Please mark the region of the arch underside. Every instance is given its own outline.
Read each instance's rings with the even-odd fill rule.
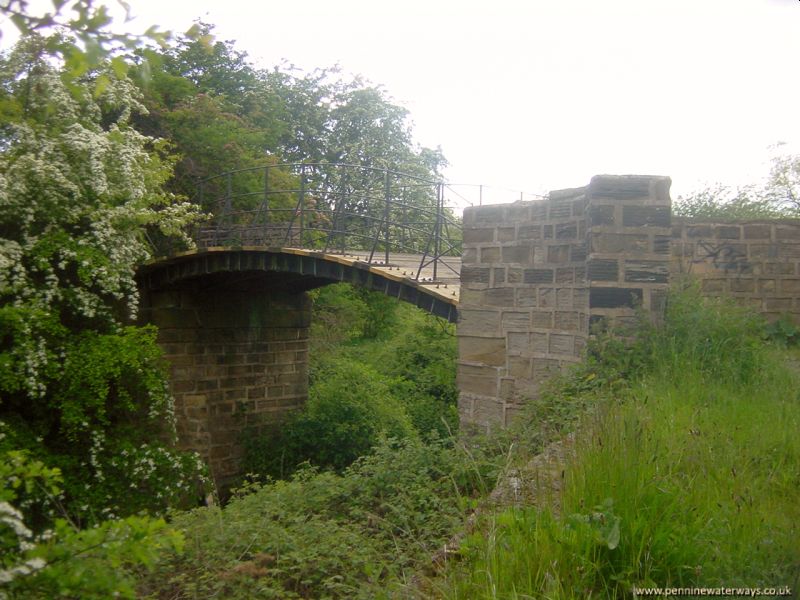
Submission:
[[[184,285],[205,285],[216,288],[283,291],[298,293],[333,283],[344,282],[364,287],[404,301],[451,322],[457,321],[458,285],[435,283],[422,283],[407,276],[400,275],[401,269],[395,266],[370,264],[355,257],[290,248],[270,249],[254,247],[234,248],[219,247],[187,252],[149,263],[140,269],[138,278],[143,288],[151,290],[175,288]]]

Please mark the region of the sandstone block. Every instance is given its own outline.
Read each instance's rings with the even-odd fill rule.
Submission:
[[[479,263],[495,263],[500,261],[500,248],[496,246],[491,247],[480,247],[480,256]]]
[[[461,360],[493,366],[501,366],[505,365],[506,355],[506,340],[502,338],[470,337],[464,336],[460,336],[458,340],[459,354]]]
[[[489,243],[494,242],[495,228],[471,228],[465,227],[463,230],[463,242],[466,244]],[[465,215],[468,213],[465,210]]]
[[[526,311],[504,311],[502,315],[502,327],[504,331],[512,330],[523,331],[528,331],[530,328],[530,313]]]

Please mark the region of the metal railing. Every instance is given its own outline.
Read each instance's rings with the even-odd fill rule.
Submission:
[[[267,165],[228,172],[200,182],[195,201],[214,216],[194,233],[199,249],[215,246],[255,246],[301,248],[328,253],[364,255],[367,263],[391,265],[393,254],[418,255],[419,259],[413,277],[419,281],[424,269],[436,280],[446,271],[445,277],[458,277],[458,265],[445,259],[460,257],[462,244],[461,210],[465,204],[457,193],[449,193],[446,184],[398,171],[345,164],[319,163],[292,163]]]

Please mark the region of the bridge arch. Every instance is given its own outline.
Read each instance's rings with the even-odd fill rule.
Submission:
[[[673,254],[668,178],[649,176],[597,176],[586,187],[554,192],[540,201],[473,207],[463,213],[463,229],[445,208],[444,186],[384,170],[356,169],[346,165],[300,165],[294,179],[276,191],[278,165],[265,166],[263,180],[250,178],[240,185],[232,173],[216,181],[216,222],[196,232],[197,251],[177,253],[144,266],[138,274],[143,294],[142,320],[159,325],[159,340],[171,365],[179,439],[184,448],[196,450],[206,459],[217,482],[224,484],[239,475],[243,428],[279,426],[281,417],[303,405],[307,395],[308,335],[312,310],[307,290],[343,280],[391,295],[454,322],[458,316],[459,361],[458,368],[460,421],[485,427],[507,423],[553,372],[580,360],[594,321],[625,324],[633,317],[635,304],[658,313],[662,308]],[[443,275],[449,271],[457,277],[448,284]],[[448,232],[447,223],[460,227]]]
[[[239,476],[244,446],[241,439],[245,429],[263,433],[278,427],[289,414],[301,408],[307,400],[309,338],[312,305],[307,290],[344,281],[392,296],[452,322],[457,320],[458,280],[448,283],[412,278],[412,263],[403,268],[402,256],[394,256],[391,264],[369,263],[366,256],[332,254],[295,248],[235,247],[209,247],[153,261],[139,269],[138,279],[142,293],[140,321],[158,326],[158,339],[169,365],[179,444],[183,449],[195,451],[206,461],[218,485],[225,487]],[[418,255],[408,260],[419,262]]]
[[[198,250],[183,252],[158,249],[165,257],[146,264],[137,272],[143,300],[139,320],[159,326],[159,342],[170,365],[179,443],[184,449],[195,450],[206,460],[216,481],[223,486],[240,475],[243,430],[279,427],[283,418],[306,403],[308,387],[308,359],[311,304],[307,291],[330,283],[347,282],[392,296],[454,323],[457,319],[462,239],[459,212],[453,203],[461,196],[445,184],[394,171],[353,165],[303,163],[266,165],[223,174],[201,182],[194,201],[213,216],[192,234]]]
[[[187,252],[150,262],[140,270],[139,279],[144,290],[153,291],[175,289],[193,282],[211,284],[224,281],[228,285],[268,286],[271,290],[292,293],[300,293],[332,283],[345,282],[364,287],[409,303],[434,315],[455,323],[457,319],[458,291],[458,279],[452,277],[444,281],[434,281],[412,278],[413,264],[419,258],[406,255],[394,255],[395,260],[387,264],[367,261],[367,257],[327,253],[296,248],[230,247],[214,247],[203,250]],[[460,259],[451,261],[457,270],[460,266]]]

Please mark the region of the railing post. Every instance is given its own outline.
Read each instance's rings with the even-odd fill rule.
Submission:
[[[390,240],[389,229],[389,222],[391,211],[391,200],[390,177],[389,170],[388,167],[385,171],[385,203],[384,216],[385,238],[385,264],[389,265],[389,244]]]
[[[215,232],[214,241],[214,245],[218,245],[220,241],[220,235],[223,229],[231,217],[230,214],[232,210],[232,173],[226,173],[226,186],[225,199],[222,214],[219,219],[217,228]]]
[[[402,189],[402,199],[401,197],[402,213],[400,227],[400,248],[401,252],[406,251],[406,229],[408,217],[407,216],[407,190],[404,186]]]
[[[305,164],[301,165],[300,196],[300,235],[299,233],[300,246],[302,249],[303,245],[305,217]]]
[[[443,184],[439,183],[437,186],[437,205],[435,231],[434,249],[433,280],[437,281],[437,268],[441,252],[441,234],[443,210]]]
[[[229,217],[232,209],[232,174],[228,173],[226,176],[226,196],[224,212],[225,217]]]
[[[270,166],[266,166],[264,174],[264,203],[263,203],[265,214],[265,224],[269,221],[268,213],[269,215],[269,196],[270,192],[269,183],[269,178]]]
[[[348,180],[347,175],[347,167],[341,167],[344,172],[341,196],[341,202],[337,224],[337,227],[343,227],[343,222],[346,227],[346,220],[342,221],[342,214],[346,207],[348,198],[347,187]],[[341,232],[342,255],[344,256],[346,252],[347,240],[347,235],[346,230],[342,229]]]

